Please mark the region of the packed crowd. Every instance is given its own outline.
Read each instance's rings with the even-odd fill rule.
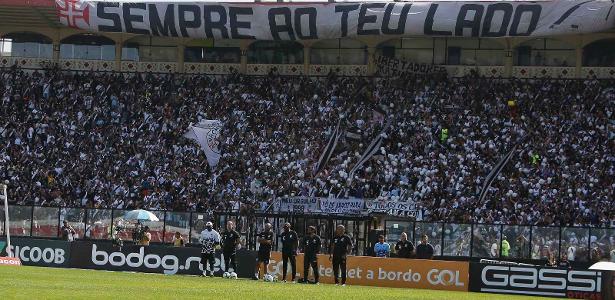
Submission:
[[[27,72],[17,69],[0,70],[0,167],[0,179],[10,181],[10,199],[20,204],[187,210],[226,209],[237,200],[248,206],[271,202],[280,197],[304,196],[373,198],[413,202],[424,211],[424,219],[438,221],[557,225],[603,225],[615,219],[615,142],[614,131],[615,91],[613,82],[593,80],[498,80],[475,77],[455,78],[424,76],[397,78],[357,78],[330,76],[323,78],[285,77],[272,74],[259,78],[235,74],[227,76],[193,76],[99,73]],[[224,124],[220,139],[221,160],[215,168],[209,167],[204,153],[196,143],[183,137],[190,125],[204,119],[220,120]],[[514,155],[492,185],[483,201],[478,199],[484,179],[501,158],[516,145]],[[342,134],[330,160],[318,173],[315,166],[338,123]],[[350,172],[372,140],[379,135],[385,138],[378,152],[355,173]]]

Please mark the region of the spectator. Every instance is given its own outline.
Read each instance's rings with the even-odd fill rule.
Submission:
[[[566,254],[562,254],[560,259],[557,264],[557,265],[559,268],[563,268],[570,269],[571,267],[569,260]]]
[[[390,253],[390,246],[389,244],[385,242],[385,238],[382,234],[378,237],[378,241],[374,246],[374,252],[376,257],[389,257]]]
[[[148,226],[144,226],[144,227],[140,242],[140,245],[144,246],[148,246],[150,245],[151,237],[151,233],[149,232],[150,230]]]
[[[69,241],[74,241],[76,233],[76,232],[72,226],[70,225],[69,225],[68,221],[64,220],[63,222],[63,226],[61,228],[61,236],[62,240]]]
[[[415,203],[426,221],[574,226],[581,225],[605,225],[615,218],[611,200],[615,198],[614,138],[610,131],[615,105],[615,91],[611,80],[491,79],[470,76],[462,78],[436,78],[422,75],[399,78],[357,78],[330,76],[325,78],[283,77],[272,74],[263,78],[243,76],[169,75],[44,71],[27,72],[16,68],[0,70],[0,136],[5,143],[0,147],[0,180],[8,179],[16,185],[9,189],[11,203],[45,206],[203,211],[227,210],[242,201],[247,212],[282,197],[307,196],[371,198]],[[223,122],[219,141],[222,157],[217,167],[209,166],[199,145],[183,137],[190,124],[207,118]],[[498,178],[494,181],[483,202],[478,203],[477,195],[486,176],[498,161],[515,144],[520,145]],[[382,130],[388,120],[393,121],[377,154],[350,177],[350,171],[375,136]],[[317,175],[312,172],[329,137],[339,121],[343,134],[331,158]],[[507,105],[514,98],[514,106]]]
[[[395,247],[395,249],[397,253],[397,257],[404,258],[411,258],[411,257],[414,253],[414,244],[410,241],[408,240],[407,235],[404,231],[403,233],[402,231],[400,239],[397,243]]]
[[[182,237],[180,232],[176,232],[175,234],[172,242],[174,247],[183,247],[185,246],[185,242],[183,237]]]
[[[421,259],[433,259],[434,253],[434,249],[432,245],[428,243],[428,236],[424,233],[421,238],[421,242],[416,248],[416,258]]]
[[[510,249],[511,249],[509,242],[507,241],[507,237],[505,234],[502,238],[501,249],[501,254],[502,258],[508,258],[510,253]]]

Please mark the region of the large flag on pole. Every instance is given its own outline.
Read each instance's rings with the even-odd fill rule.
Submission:
[[[218,120],[204,120],[199,123],[189,126],[189,130],[184,135],[184,137],[195,140],[199,144],[206,155],[209,164],[212,168],[216,167],[221,156],[219,148],[219,139],[222,123]]]
[[[340,137],[344,133],[339,130],[341,120],[338,123],[336,127],[332,133],[327,144],[322,153],[316,166],[314,170],[314,176],[318,174],[324,167],[327,163],[331,157],[336,147]]]
[[[483,183],[479,196],[478,203],[482,203],[487,194],[488,190],[495,179],[501,172],[506,165],[514,154],[517,148],[518,144],[516,144],[507,154],[503,156],[493,169],[490,172]]]

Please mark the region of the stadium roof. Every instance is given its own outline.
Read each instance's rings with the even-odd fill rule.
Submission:
[[[0,0],[0,22],[4,25],[15,27],[53,27],[55,28],[63,26],[60,23],[56,13],[54,0]]]

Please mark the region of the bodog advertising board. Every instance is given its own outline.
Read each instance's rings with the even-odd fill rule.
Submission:
[[[121,248],[113,246],[110,242],[102,242],[80,241],[72,243],[71,267],[91,269],[123,271],[129,271],[172,274],[190,274],[195,275],[202,274],[203,267],[200,263],[200,248],[188,247],[144,246],[129,245]],[[239,250],[236,256],[238,270],[234,271],[240,276],[246,278],[253,276],[256,257],[254,251]],[[214,271],[216,276],[222,276],[224,265],[220,252],[216,252]]]
[[[382,258],[359,256],[349,256],[347,260],[347,283],[351,285],[379,286],[383,287],[416,288],[438,290],[468,291],[469,278],[469,262],[462,262],[390,258]],[[318,255],[320,282],[325,283],[334,283],[333,269],[328,255]],[[281,252],[273,252],[268,269],[271,275],[276,274],[280,280],[283,272]],[[303,254],[298,254],[297,259],[297,278],[303,278]],[[309,273],[310,279],[314,275]]]

